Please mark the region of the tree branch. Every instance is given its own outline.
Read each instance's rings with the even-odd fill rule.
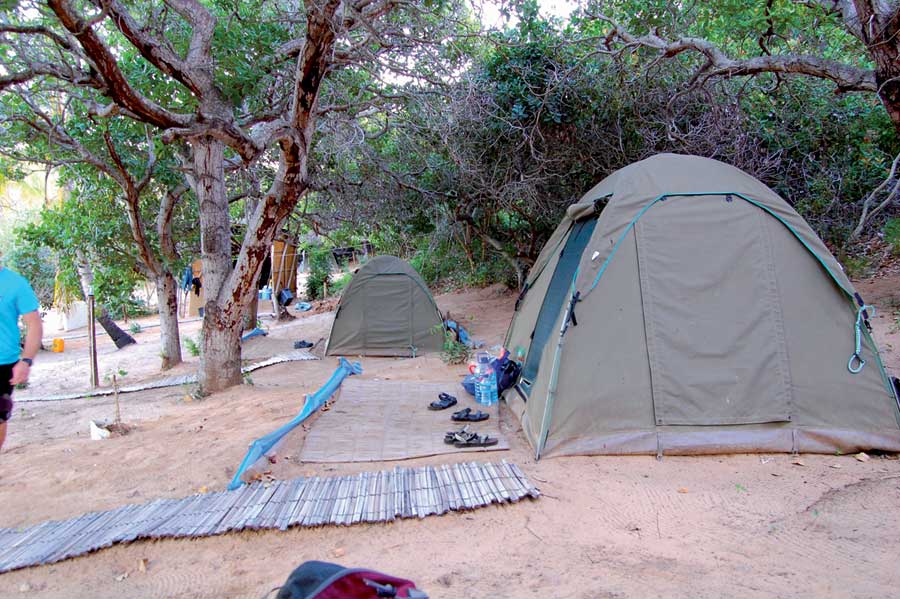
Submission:
[[[63,25],[78,41],[87,55],[93,62],[107,84],[107,91],[114,100],[124,108],[140,117],[144,121],[161,128],[184,127],[190,123],[190,116],[171,112],[151,101],[132,88],[119,67],[116,57],[87,22],[77,14],[67,0],[48,0],[48,4]]]
[[[204,68],[209,61],[209,51],[215,20],[205,7],[190,0],[169,0],[168,3],[192,25],[192,37],[186,60],[179,57],[162,36],[158,37],[147,35],[144,30],[118,0],[106,0],[105,2],[117,27],[142,55],[162,72],[181,83],[195,95],[201,97],[209,93],[213,85],[210,73]]]
[[[894,159],[888,175],[885,180],[867,195],[863,203],[862,212],[856,227],[855,227],[848,240],[853,241],[857,239],[864,229],[869,220],[890,204],[900,190],[900,179],[896,179],[897,171],[900,164],[900,153]],[[889,185],[895,181],[894,187],[890,190],[885,199],[875,209],[869,210],[876,197]]]
[[[693,37],[683,37],[673,40],[666,40],[654,34],[635,36],[626,30],[612,19],[602,14],[591,14],[588,18],[605,22],[612,27],[606,37],[605,45],[610,52],[617,54],[643,47],[660,51],[661,58],[671,58],[686,52],[696,52],[705,57],[706,62],[695,71],[693,82],[700,82],[719,77],[751,76],[763,73],[786,73],[801,74],[833,81],[841,92],[857,91],[878,92],[878,87],[874,71],[815,56],[786,54],[761,56],[745,59],[732,59],[714,44],[705,39]],[[616,52],[612,49],[615,42],[621,42],[624,46]]]
[[[178,259],[178,255],[172,232],[172,221],[176,205],[182,196],[190,189],[186,183],[182,183],[174,188],[167,190],[161,201],[156,223],[160,246],[163,257],[170,262],[169,268],[172,268]]]

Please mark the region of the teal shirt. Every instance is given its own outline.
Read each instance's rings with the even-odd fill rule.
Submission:
[[[37,298],[27,280],[20,275],[4,267],[0,269],[0,365],[12,364],[19,360],[20,352],[20,338],[18,324],[19,316],[37,310],[39,306]]]

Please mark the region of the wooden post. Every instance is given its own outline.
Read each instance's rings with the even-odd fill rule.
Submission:
[[[89,349],[91,366],[90,377],[90,383],[92,388],[97,388],[99,385],[99,376],[96,342],[95,302],[92,287],[88,291],[88,327]]]

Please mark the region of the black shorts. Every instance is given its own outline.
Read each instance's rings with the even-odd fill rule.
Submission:
[[[11,417],[13,408],[13,403],[12,399],[13,387],[10,383],[12,376],[12,368],[16,363],[0,365],[0,422],[6,422]]]

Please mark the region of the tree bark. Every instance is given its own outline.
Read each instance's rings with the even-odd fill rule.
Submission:
[[[854,0],[852,8],[848,5],[842,9],[842,14],[849,30],[865,44],[872,59],[875,63],[875,77],[878,95],[896,129],[900,134],[900,5],[893,2],[880,2],[876,0]]]
[[[200,386],[203,393],[213,393],[241,383],[241,335],[242,324],[239,320],[237,324],[227,322],[221,318],[222,311],[217,305],[213,303],[215,311],[211,319],[211,313],[207,307],[204,314],[204,325],[202,334],[200,380]]]
[[[128,345],[136,343],[136,340],[118,326],[110,316],[107,308],[102,303],[99,307],[99,314],[96,319],[115,344],[118,350]],[[88,297],[92,294],[93,280],[93,272],[91,267],[85,256],[78,252],[78,263],[77,268],[85,300],[88,301]]]
[[[118,349],[120,349],[128,345],[137,343],[135,339],[117,325],[110,315],[106,307],[101,304],[99,314],[96,319],[97,321],[110,337]]]
[[[229,301],[224,292],[231,270],[231,236],[227,198],[224,179],[224,143],[210,136],[204,136],[193,139],[195,190],[199,204],[204,295],[203,339],[200,363],[200,386],[205,393],[213,393],[241,383],[240,356],[240,339],[242,324],[242,301]]]
[[[179,327],[178,325],[177,300],[178,286],[172,274],[167,271],[157,278],[157,288],[160,322],[161,370],[168,370],[182,362]]]
[[[242,322],[243,322],[243,331],[250,331],[256,328],[258,319],[258,293],[251,301]]]

